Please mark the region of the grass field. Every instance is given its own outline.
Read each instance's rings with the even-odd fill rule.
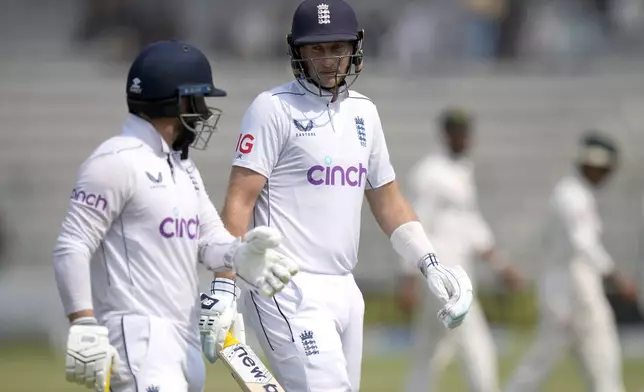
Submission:
[[[87,391],[87,389],[67,383],[64,379],[64,362],[47,350],[31,345],[4,345],[0,349],[0,390],[10,392],[62,392]],[[406,371],[407,359],[405,355],[373,357],[364,359],[361,391],[401,391]],[[581,381],[573,360],[565,359],[560,365],[549,381],[542,390],[550,392],[584,392]],[[231,392],[239,390],[221,364],[208,365],[208,374],[206,392]],[[623,366],[627,392],[644,392],[644,360],[628,360]],[[453,364],[442,377],[439,390],[452,392],[467,391],[457,364]],[[501,359],[502,380],[506,379],[513,369],[524,348],[525,339],[521,338],[512,354]]]

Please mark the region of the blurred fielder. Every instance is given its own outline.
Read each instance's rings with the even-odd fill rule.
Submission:
[[[121,135],[110,138],[98,147],[81,167],[54,252],[55,274],[64,308],[71,323],[67,348],[67,379],[100,391],[105,391],[113,368],[112,392],[159,391],[198,392],[203,389],[205,375],[197,325],[199,313],[197,264],[201,262],[211,270],[235,270],[240,278],[256,286],[267,296],[281,289],[297,269],[297,265],[272,250],[279,244],[280,235],[274,228],[260,227],[248,233],[242,243],[227,231],[206,193],[200,174],[188,156],[188,146],[204,149],[216,127],[221,111],[207,107],[205,97],[222,97],[227,93],[214,87],[209,61],[197,48],[175,41],[164,41],[145,47],[131,66],[127,82],[127,101],[129,112]]]
[[[519,289],[520,278],[515,269],[501,258],[499,251],[495,248],[493,235],[479,210],[474,179],[473,164],[468,157],[471,140],[472,121],[470,115],[461,109],[452,108],[444,111],[439,119],[441,134],[445,147],[442,152],[424,157],[414,168],[409,177],[409,183],[413,194],[414,206],[433,245],[448,265],[461,265],[471,276],[474,260],[480,257],[489,263],[511,289]],[[490,331],[478,301],[474,301],[467,318],[459,329],[451,332],[442,328],[433,315],[433,310],[436,306],[434,298],[425,296],[422,306],[415,318],[412,367],[406,388],[408,392],[434,391],[440,374],[455,348],[459,348],[458,355],[463,363],[471,391],[484,392],[495,392],[499,390],[496,351]],[[408,269],[401,284],[401,297],[403,309],[411,310],[417,301],[417,277]]]
[[[639,249],[639,268],[637,289],[638,293],[637,301],[639,306],[639,310],[642,317],[644,317],[644,222],[642,221],[642,226],[640,226]],[[641,209],[640,213],[642,214],[641,217],[644,218],[644,199],[642,199]]]
[[[582,136],[574,170],[559,181],[551,195],[539,261],[544,264],[538,282],[538,294],[541,317],[535,341],[506,387],[508,392],[528,392],[538,390],[567,348],[572,347],[581,364],[589,390],[595,392],[617,392],[624,391],[621,372],[621,355],[616,325],[613,314],[604,292],[602,278],[610,278],[622,296],[632,299],[636,296],[634,283],[616,272],[614,262],[601,242],[602,222],[597,210],[594,190],[600,187],[616,168],[618,159],[618,151],[614,142],[605,135],[594,132]]]
[[[343,0],[307,0],[300,4],[294,14],[291,33],[287,39],[295,81],[259,94],[245,114],[237,146],[222,218],[232,234],[242,235],[249,226],[266,225],[279,229],[286,237],[277,249],[298,263],[301,272],[279,295],[270,299],[258,296],[253,290],[243,291],[244,319],[255,332],[280,384],[290,392],[343,392],[359,390],[362,352],[364,301],[352,274],[357,261],[362,204],[365,196],[377,221],[402,259],[422,271],[433,293],[442,300],[438,316],[447,327],[454,328],[465,318],[472,299],[471,281],[460,267],[453,269],[441,265],[415,214],[398,189],[377,109],[370,99],[349,89],[363,67],[362,43],[363,31],[359,28],[354,10]]]

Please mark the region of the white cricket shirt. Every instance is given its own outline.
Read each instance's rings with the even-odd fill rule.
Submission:
[[[285,238],[279,250],[296,261],[303,271],[322,274],[345,274],[352,271],[357,261],[362,207],[365,189],[377,188],[395,180],[395,174],[391,164],[378,112],[373,102],[366,97],[353,91],[345,91],[331,104],[331,95],[321,97],[310,92],[296,81],[285,84],[260,94],[251,105],[244,116],[233,164],[250,169],[267,177],[267,183],[257,201],[251,226],[267,225],[278,229]],[[310,86],[311,90],[318,91],[316,87]]]
[[[408,177],[408,186],[411,191],[412,204],[428,236],[435,247],[442,262],[448,265],[459,264],[468,270],[471,266],[471,261],[476,254],[489,250],[494,244],[494,238],[490,229],[480,212],[473,172],[473,164],[468,158],[454,158],[445,153],[427,155],[413,167]]]
[[[191,329],[199,310],[197,306],[198,288],[197,264],[199,260],[212,269],[229,266],[222,257],[237,241],[224,228],[217,212],[206,194],[200,174],[190,160],[181,161],[178,153],[172,151],[149,122],[130,114],[124,126],[122,135],[111,138],[98,147],[80,168],[78,176],[54,251],[54,265],[59,288],[67,314],[80,310],[93,308],[99,321],[126,314],[150,315],[172,320]],[[85,292],[89,278],[87,263],[91,266],[91,297]]]
[[[568,175],[559,181],[555,187],[549,201],[549,210],[543,235],[542,260],[546,265],[555,267],[564,266],[573,260],[588,263],[599,276],[613,272],[614,262],[601,242],[602,224],[597,208],[595,197],[589,185],[578,175]]]

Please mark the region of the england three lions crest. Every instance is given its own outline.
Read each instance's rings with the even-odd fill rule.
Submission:
[[[355,122],[358,139],[359,140],[362,147],[366,147],[367,143],[365,126],[363,118],[358,116],[359,117],[355,117]]]

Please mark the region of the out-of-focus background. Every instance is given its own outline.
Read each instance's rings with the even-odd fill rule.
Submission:
[[[598,198],[605,225],[605,243],[621,269],[634,277],[644,277],[644,263],[639,250],[643,219],[644,171],[644,0],[351,0],[366,31],[365,50],[366,68],[353,88],[373,99],[379,108],[393,163],[403,186],[408,169],[424,155],[437,149],[435,116],[447,105],[460,105],[476,113],[474,159],[482,211],[510,259],[531,279],[539,260],[534,238],[553,184],[569,170],[579,133],[597,127],[619,139],[623,155],[618,173]],[[0,14],[0,124],[3,136],[0,146],[0,391],[79,391],[83,389],[65,384],[62,351],[67,327],[53,279],[50,254],[79,165],[103,139],[118,133],[125,115],[125,79],[128,66],[143,44],[165,38],[182,38],[202,48],[213,62],[216,85],[227,90],[230,96],[217,102],[224,112],[220,131],[206,152],[193,153],[216,206],[221,205],[242,114],[258,92],[292,79],[284,41],[297,0],[23,0],[3,1]],[[355,273],[367,301],[363,391],[401,391],[409,346],[409,319],[396,309],[394,299],[398,262],[386,239],[365,207],[359,265]],[[503,292],[483,262],[477,271],[478,291],[499,348],[503,381],[524,351],[537,317],[531,289],[517,296]],[[619,323],[628,391],[644,391],[644,324],[635,304],[614,298],[609,286],[607,292]],[[544,391],[583,391],[580,378],[571,361],[560,365]],[[223,378],[222,390],[236,390],[219,365],[213,365],[208,390]],[[466,390],[454,367],[441,380],[446,391]],[[211,274],[203,271],[204,290]]]

